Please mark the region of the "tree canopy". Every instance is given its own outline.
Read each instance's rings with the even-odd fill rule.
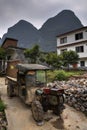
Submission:
[[[54,67],[55,68],[60,68],[62,64],[62,55],[57,55],[57,53],[53,53],[51,52],[47,54],[46,59],[46,63]]]
[[[44,62],[53,67],[53,68],[57,68],[58,69],[62,67],[60,66],[67,66],[72,65],[76,63],[78,63],[79,58],[79,54],[78,56],[77,52],[71,50],[69,51],[65,51],[59,55],[55,52],[43,53],[41,52],[38,45],[35,45],[34,47],[30,49],[26,49],[24,53],[27,58],[29,58],[31,63],[36,63],[39,58],[40,63],[41,62]]]
[[[30,49],[26,49],[24,53],[26,55],[24,56],[31,59],[29,60],[33,63],[36,63],[38,57],[40,52],[39,47],[40,46],[36,45],[34,47]]]
[[[1,60],[5,60],[6,56],[6,53],[5,48],[4,50],[1,46],[0,49],[0,58]]]
[[[78,63],[79,58],[79,54],[78,56],[77,52],[71,50],[69,51],[65,51],[62,53],[64,65],[68,65],[69,64],[74,65],[72,64]]]

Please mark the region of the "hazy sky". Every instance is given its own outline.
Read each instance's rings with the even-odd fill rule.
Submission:
[[[6,33],[8,28],[12,26],[18,22],[19,20],[23,19],[31,23],[37,28],[39,29],[42,25],[47,19],[52,17],[56,15],[63,10],[68,9],[72,10],[81,21],[84,26],[87,26],[87,0],[0,0],[0,37],[2,37],[4,33]]]

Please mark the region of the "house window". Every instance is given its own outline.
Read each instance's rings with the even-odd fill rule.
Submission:
[[[64,51],[67,51],[67,49],[61,49],[62,50],[60,50],[62,54]]]
[[[76,34],[75,35],[75,40],[83,39],[83,32],[80,33]]]
[[[60,44],[67,43],[67,37],[64,37],[60,39]]]
[[[84,52],[84,46],[78,46],[77,48],[76,46],[76,51],[77,53],[82,52]]]
[[[85,61],[80,61],[80,66],[82,66],[80,67],[85,66]]]

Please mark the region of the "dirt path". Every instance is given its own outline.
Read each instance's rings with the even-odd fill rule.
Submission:
[[[50,119],[52,120],[47,121],[46,120],[43,126],[37,126],[35,121],[33,120],[32,116],[31,109],[23,103],[22,102],[18,97],[10,98],[7,97],[6,88],[7,87],[3,84],[5,83],[3,78],[1,78],[0,81],[0,87],[2,98],[7,105],[6,116],[7,114],[8,126],[8,130],[87,130],[87,119],[83,114],[68,106],[66,106],[66,108],[63,113],[62,116],[62,118],[60,118],[56,116],[51,113],[47,113],[54,118]]]

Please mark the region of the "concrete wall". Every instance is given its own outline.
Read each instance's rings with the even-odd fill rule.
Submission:
[[[66,49],[67,49],[67,51],[71,50],[76,51],[76,49],[75,48],[79,46],[84,46],[84,52],[79,52],[78,54],[80,59],[79,62],[79,64],[82,58],[83,58],[82,62],[84,59],[85,63],[85,66],[87,66],[87,30],[85,27],[85,29],[81,31],[82,30],[78,31],[75,32],[71,33],[70,33],[57,37],[57,54],[60,54],[61,52],[61,50]],[[83,32],[83,39],[77,40],[75,40],[75,34],[79,33],[82,32]],[[60,43],[60,39],[64,37],[67,37],[67,43],[63,43],[63,44]],[[77,65],[80,66],[80,64]]]
[[[67,44],[68,46],[68,44],[80,42],[87,40],[87,29],[86,29],[82,31],[77,31],[73,33],[68,34],[63,36],[57,37],[57,46],[59,46],[66,45]],[[77,40],[75,40],[75,34],[79,33],[82,32],[83,32],[83,39]],[[60,43],[60,39],[64,37],[67,37],[67,43],[61,44]]]

